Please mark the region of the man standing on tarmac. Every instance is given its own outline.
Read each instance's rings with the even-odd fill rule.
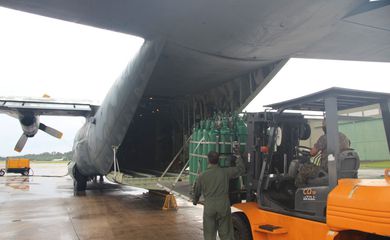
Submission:
[[[198,177],[194,187],[193,204],[197,204],[202,193],[205,200],[204,204],[203,221],[204,240],[216,240],[217,230],[220,240],[234,240],[234,235],[229,197],[229,180],[235,178],[236,178],[245,173],[245,167],[241,157],[237,148],[235,148],[234,155],[236,159],[236,167],[223,168],[219,167],[218,163],[219,159],[219,154],[211,150],[208,154],[208,160],[209,164],[207,170],[201,174]]]

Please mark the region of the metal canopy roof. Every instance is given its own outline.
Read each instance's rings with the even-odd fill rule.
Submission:
[[[321,91],[301,97],[265,106],[274,109],[304,110],[315,111],[325,111],[325,99],[329,97],[337,97],[338,110],[342,110],[365,106],[390,100],[390,93],[385,93],[365,91],[352,89],[340,88],[334,87]]]

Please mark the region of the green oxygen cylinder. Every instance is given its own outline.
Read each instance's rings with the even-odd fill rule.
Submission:
[[[205,138],[205,142],[203,146],[203,151],[202,155],[204,155],[206,159],[208,153],[209,143],[209,133],[211,125],[211,120],[209,119],[205,121],[205,128],[203,132],[203,137]]]
[[[202,167],[202,172],[206,170],[208,165],[208,161],[207,156],[208,152],[207,152],[208,150],[209,134],[208,135],[210,123],[206,121],[205,127],[202,134],[204,141],[202,145],[203,145],[202,151],[201,155],[202,155],[201,163]]]
[[[205,125],[204,129],[209,130],[210,129],[211,121],[212,120],[208,119],[205,121]]]
[[[230,164],[227,161],[227,156],[231,154],[231,146],[232,132],[230,128],[228,126],[228,121],[226,117],[222,119],[222,127],[220,131],[220,166],[223,167],[229,167]]]
[[[245,152],[245,149],[247,140],[248,132],[247,127],[242,117],[241,117],[239,118],[238,119],[236,125],[238,140],[240,144],[240,151],[241,153]]]
[[[243,118],[237,115],[235,117],[235,125],[234,123],[235,129],[235,135],[240,145],[240,150],[241,156],[245,151],[248,134],[247,126]],[[244,187],[248,179],[244,176],[235,179],[234,178],[230,184],[231,188],[232,186],[233,192],[238,191]]]
[[[195,149],[196,147],[195,153],[194,170],[195,168],[196,178],[201,170],[202,170],[200,164],[201,158],[199,157],[201,153],[202,143],[201,145],[202,136],[203,128],[202,130],[203,124],[202,122],[199,123],[199,127],[196,131],[197,140],[195,144]]]
[[[202,141],[203,136],[203,132],[205,125],[205,121],[201,120],[200,123],[200,128],[198,130],[198,135],[200,144],[198,148],[199,151],[198,152],[199,155],[202,155],[203,153],[203,147],[204,143]]]
[[[207,152],[214,151],[218,152],[217,146],[218,144],[219,134],[219,130],[215,128],[215,124],[213,120],[211,123],[209,133],[208,131],[209,137],[209,141],[208,148]]]
[[[192,133],[190,142],[189,147],[189,159],[190,177],[190,183],[193,184],[195,180],[196,173],[195,164],[195,156],[192,154],[195,154],[194,149],[196,144],[195,143],[197,140],[197,129],[198,128],[194,127]]]
[[[240,176],[239,178],[231,179],[229,181],[229,198],[231,202],[240,202],[241,197],[241,193],[240,195],[242,184],[241,186],[242,179]],[[239,123],[239,116],[235,113],[229,117],[228,120],[228,126],[231,131],[231,141],[236,141],[241,142],[240,137],[240,132],[239,128],[241,127],[241,123]],[[226,155],[228,156],[224,163],[225,168],[226,167],[230,167],[235,166],[235,160],[234,162],[235,157],[232,154],[231,149],[232,149],[230,144],[230,154]]]
[[[202,141],[203,135],[204,122],[202,119],[200,122],[200,126],[197,131],[197,137],[198,139],[196,143],[195,148],[197,147],[196,151],[195,152],[196,156],[196,160],[194,164],[195,165],[194,168],[196,168],[196,173],[201,172],[202,168],[202,157],[201,157],[203,149],[203,145]]]

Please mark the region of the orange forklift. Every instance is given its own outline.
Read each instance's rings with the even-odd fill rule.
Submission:
[[[389,151],[390,149],[390,94],[338,88],[331,88],[326,90],[291,100],[266,106],[272,109],[261,113],[250,113],[247,120],[248,136],[246,152],[247,168],[245,191],[240,202],[233,205],[233,211],[232,216],[234,228],[235,239],[246,240],[252,239],[257,240],[287,239],[292,240],[357,240],[390,239],[390,169],[385,169],[384,175],[375,179],[358,179],[358,171],[360,163],[358,154],[353,148],[340,152],[338,124],[345,115],[339,112],[349,109],[354,109],[379,103]],[[327,134],[327,153],[328,165],[326,170],[320,172],[314,177],[307,180],[307,186],[295,186],[295,179],[303,164],[311,164],[310,148],[299,145],[300,141],[308,138],[311,134],[311,130],[304,116],[299,113],[293,113],[287,110],[310,111],[319,111],[324,113],[326,117]]]

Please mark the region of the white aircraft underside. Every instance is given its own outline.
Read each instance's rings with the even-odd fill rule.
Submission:
[[[251,70],[292,57],[373,61],[385,61],[390,61],[390,0],[375,1],[361,0],[294,0],[290,1],[278,0],[271,1],[259,0],[218,0],[212,1],[202,0],[192,1],[172,0],[164,1],[124,0],[110,1],[94,0],[80,1],[72,0],[62,1],[40,0],[0,0],[2,6],[87,25],[140,36],[146,39],[163,38],[167,41],[152,77],[152,84],[147,88],[151,94],[171,95],[198,91],[238,76]],[[169,86],[175,86],[172,91]]]

